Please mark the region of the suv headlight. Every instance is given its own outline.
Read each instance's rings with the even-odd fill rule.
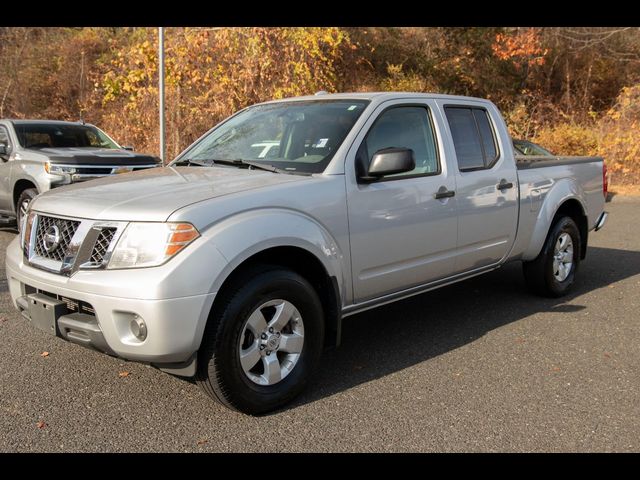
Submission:
[[[128,224],[118,241],[113,251],[107,267],[109,269],[116,269],[159,266],[167,261],[183,249],[200,235],[196,228],[188,223],[153,223],[133,222]]]
[[[75,167],[64,166],[60,165],[52,164],[48,161],[47,161],[44,166],[46,173],[53,174],[72,174],[77,172]]]

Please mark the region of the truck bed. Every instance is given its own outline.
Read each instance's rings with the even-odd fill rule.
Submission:
[[[515,155],[516,165],[519,170],[554,166],[571,165],[584,163],[601,162],[604,160],[600,157],[578,156],[535,156]]]
[[[594,228],[603,205],[602,175],[603,169],[603,159],[599,157],[583,157],[516,156],[520,194],[520,212],[517,235],[512,258],[523,258],[530,261],[538,252],[537,244],[541,244],[540,238],[532,244],[537,246],[531,250],[531,238],[546,236],[546,229],[541,233],[538,225],[549,223],[554,212],[545,210],[545,200],[551,194],[559,200],[574,195],[581,199],[582,206],[587,217],[588,229]]]

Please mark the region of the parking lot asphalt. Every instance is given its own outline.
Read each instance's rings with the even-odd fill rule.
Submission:
[[[7,228],[0,234],[0,452],[63,451],[293,452],[304,451],[640,451],[640,198],[617,198],[605,208],[611,213],[606,228],[590,235],[588,257],[582,264],[574,291],[564,299],[541,299],[526,292],[519,263],[476,278],[345,319],[342,347],[324,354],[320,370],[309,389],[287,409],[262,417],[251,417],[231,411],[213,402],[195,384],[144,365],[112,358],[37,331],[12,308],[4,272],[4,250],[16,234]]]

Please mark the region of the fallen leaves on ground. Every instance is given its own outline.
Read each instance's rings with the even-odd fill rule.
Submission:
[[[44,421],[40,420],[42,421],[38,421],[36,425],[37,425],[37,428],[42,429],[43,429],[48,426],[47,425]]]
[[[200,446],[208,443],[208,440],[204,439],[202,439],[197,441],[197,445]]]
[[[611,358],[611,356],[608,352],[604,352],[604,357],[607,358]]]
[[[7,321],[8,319],[4,317],[0,317],[0,323]]]
[[[47,351],[43,351],[40,355],[42,357],[47,357],[51,354]]]
[[[122,378],[130,376],[130,372],[126,371],[122,371],[117,375],[121,378]]]

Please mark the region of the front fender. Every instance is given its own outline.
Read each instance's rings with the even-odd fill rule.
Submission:
[[[51,189],[54,184],[56,186],[70,183],[70,180],[60,175],[47,174],[44,167],[46,162],[37,160],[30,160],[16,154],[16,157],[12,165],[11,176],[12,174],[12,185],[16,185],[18,181],[25,180],[35,185],[39,193],[45,192]]]
[[[587,211],[583,201],[584,193],[579,184],[574,180],[570,178],[565,178],[555,182],[547,192],[544,198],[536,219],[532,235],[529,244],[525,250],[522,259],[526,261],[535,259],[541,251],[555,215],[562,204],[571,199],[576,200],[580,203],[583,213]]]
[[[216,275],[209,291],[214,292],[218,291],[225,280],[239,265],[252,256],[260,252],[273,247],[291,246],[301,248],[313,254],[322,264],[329,275],[336,277],[341,298],[345,299],[347,276],[344,267],[344,256],[336,241],[325,227],[311,217],[299,211],[282,208],[264,208],[246,211],[227,218],[209,228],[205,234],[228,262],[224,269]]]

